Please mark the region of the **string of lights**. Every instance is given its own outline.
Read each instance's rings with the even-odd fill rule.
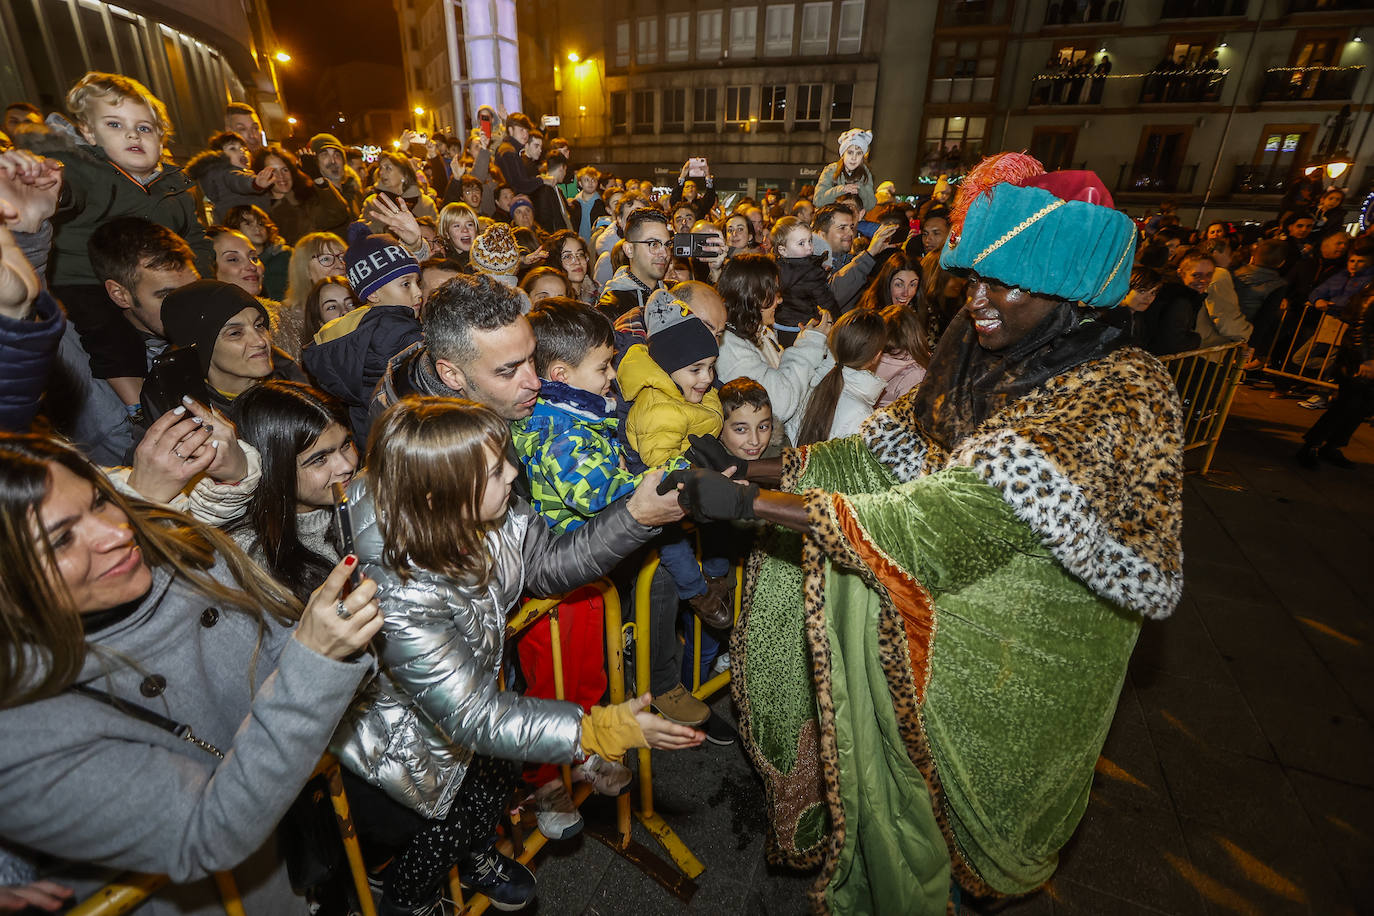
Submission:
[[[1202,70],[1196,69],[1188,70],[1153,71],[1141,73],[1120,74],[1066,73],[1060,74],[1044,73],[1034,76],[1032,81],[1040,81],[1070,79],[1130,79],[1146,77],[1171,77],[1184,76],[1196,78],[1206,76],[1212,81],[1222,80],[1229,73],[1229,69],[1210,69]]]

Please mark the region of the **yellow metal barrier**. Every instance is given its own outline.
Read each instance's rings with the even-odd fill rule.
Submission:
[[[1244,344],[1238,341],[1226,345],[1174,354],[1160,358],[1175,382],[1184,411],[1183,424],[1185,452],[1196,448],[1207,448],[1200,473],[1207,474],[1227,418],[1241,373]]]
[[[654,809],[652,753],[647,747],[638,750],[640,790],[640,807],[636,815],[645,828],[649,831],[688,878],[697,878],[706,868]],[[635,596],[635,652],[636,694],[641,695],[650,691],[652,614],[650,600],[653,578],[659,567],[659,555],[654,551],[643,565],[636,581]],[[701,622],[694,617],[692,633],[693,681],[693,695],[703,700],[730,683],[730,671],[723,672],[704,683],[700,682],[701,638]],[[740,586],[741,569],[737,564],[733,569],[736,580],[734,603],[736,621],[739,615],[742,590]]]
[[[1305,304],[1292,334],[1279,360],[1274,358],[1285,336],[1284,332],[1289,324],[1285,321],[1270,350],[1266,375],[1293,380],[1335,391],[1339,386],[1333,378],[1338,351],[1346,329],[1346,324],[1327,310],[1320,310]]]
[[[103,887],[89,898],[78,903],[67,911],[68,916],[121,916],[132,911],[169,882],[168,876],[140,873],[126,873]]]

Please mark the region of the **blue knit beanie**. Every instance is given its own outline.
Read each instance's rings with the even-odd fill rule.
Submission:
[[[409,274],[420,274],[420,268],[414,257],[390,235],[370,234],[366,223],[354,222],[347,231],[348,246],[345,257],[349,282],[360,304],[366,304],[369,296],[392,281]]]

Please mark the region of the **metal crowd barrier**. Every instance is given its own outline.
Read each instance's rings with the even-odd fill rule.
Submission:
[[[1174,379],[1184,411],[1183,424],[1185,452],[1197,448],[1206,448],[1201,469],[1202,474],[1207,474],[1230,410],[1236,387],[1240,379],[1245,345],[1241,340],[1224,345],[1174,354],[1159,358]]]
[[[640,790],[640,809],[634,813],[641,823],[656,839],[688,879],[696,879],[706,868],[654,809],[652,751],[646,747],[638,750]],[[659,555],[654,551],[641,568],[635,586],[635,658],[636,694],[641,695],[650,691],[652,614],[650,599],[653,577],[659,567]],[[692,634],[693,675],[692,695],[703,700],[730,684],[731,672],[727,670],[702,683],[700,679],[701,667],[701,620],[694,616]],[[742,567],[736,563],[732,568],[736,586],[734,593],[734,619],[738,621],[742,591]]]
[[[1328,310],[1320,310],[1305,304],[1295,326],[1289,324],[1286,314],[1267,356],[1265,375],[1293,380],[1335,391],[1339,386],[1333,378],[1339,348],[1347,325]]]

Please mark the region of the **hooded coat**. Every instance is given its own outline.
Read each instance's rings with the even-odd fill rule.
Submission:
[[[633,400],[625,425],[627,440],[648,467],[657,467],[684,453],[690,445],[688,435],[719,435],[723,425],[723,409],[716,389],[708,390],[699,404],[687,401],[675,382],[651,357],[646,345],[636,344],[629,348],[618,369],[619,384],[626,398]]]
[[[186,165],[185,174],[199,185],[202,193],[213,205],[213,219],[216,224],[223,224],[230,210],[237,206],[252,205],[263,206],[265,210],[271,205],[267,190],[254,185],[255,174],[250,170],[237,168],[222,150],[205,150],[195,155]]]
[[[369,411],[375,389],[387,371],[390,361],[405,349],[421,340],[421,327],[412,307],[399,305],[370,305],[356,308],[324,325],[302,352],[302,364],[318,386],[347,404],[354,440],[364,448],[371,426]]]

